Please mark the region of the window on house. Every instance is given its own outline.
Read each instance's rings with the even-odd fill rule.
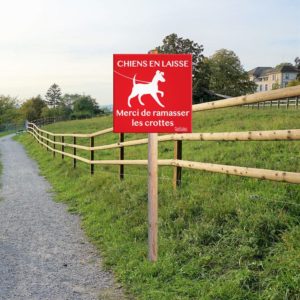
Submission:
[[[268,84],[265,84],[265,91],[269,90],[268,89]]]
[[[260,85],[259,88],[260,91],[262,91],[262,87],[264,86]]]
[[[276,75],[274,73],[272,76],[272,80],[275,81],[276,79]]]
[[[289,79],[289,74],[287,72],[285,75],[285,79]]]

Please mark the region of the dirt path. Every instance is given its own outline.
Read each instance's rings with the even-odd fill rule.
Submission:
[[[40,176],[36,163],[29,158],[20,144],[14,141],[9,136],[0,138],[1,159],[3,167],[0,207],[0,299],[20,299],[24,300],[47,299],[123,299],[121,291],[114,286],[112,275],[101,269],[101,261],[93,246],[89,244],[80,227],[79,217],[67,213],[65,205],[54,202],[49,192],[50,186],[46,180]]]

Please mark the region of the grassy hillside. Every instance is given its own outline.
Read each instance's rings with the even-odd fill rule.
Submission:
[[[90,176],[86,165],[79,163],[77,169],[73,171],[71,159],[66,158],[63,162],[58,154],[55,159],[28,135],[17,137],[25,146],[30,155],[38,161],[42,174],[48,178],[57,194],[57,199],[68,204],[71,212],[80,214],[83,226],[91,240],[101,249],[107,266],[112,269],[128,291],[140,299],[300,299],[300,186],[184,169],[182,188],[174,193],[172,189],[172,167],[161,167],[159,175],[159,261],[155,264],[147,262],[147,179],[145,167],[125,167],[125,180],[120,182],[118,178],[118,167],[96,166],[94,176]],[[300,172],[300,142],[285,141],[281,142],[184,142],[183,159]],[[194,114],[193,126],[195,132],[258,130],[300,128],[300,111],[292,110],[233,108]],[[104,117],[90,120],[64,122],[48,126],[49,130],[57,132],[91,132],[112,126],[111,117]],[[126,159],[146,158],[146,146],[125,148]],[[173,144],[169,142],[159,145],[160,158],[172,158]],[[95,159],[118,158],[118,150],[97,152]],[[95,140],[96,145],[111,143],[117,140],[117,135],[109,134]],[[126,141],[143,135],[125,135]]]
[[[0,137],[1,137],[11,134],[16,132],[14,131],[6,131],[4,132],[0,132]]]

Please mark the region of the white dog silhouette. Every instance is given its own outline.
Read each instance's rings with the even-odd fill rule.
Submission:
[[[158,90],[158,81],[165,82],[165,78],[163,77],[164,73],[158,70],[157,70],[152,80],[152,82],[145,84],[137,84],[135,79],[136,75],[133,78],[133,87],[131,93],[128,98],[128,106],[131,107],[130,103],[131,99],[137,96],[138,96],[139,103],[144,106],[144,104],[141,100],[142,95],[150,94],[157,103],[159,105],[164,108],[164,106],[160,101],[157,95],[159,92],[163,98],[164,94],[162,91]]]

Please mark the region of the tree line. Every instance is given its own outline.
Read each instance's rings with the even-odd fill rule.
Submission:
[[[254,93],[257,87],[255,83],[250,80],[248,73],[243,67],[239,58],[234,51],[226,49],[221,49],[217,51],[210,57],[203,56],[204,46],[190,39],[180,37],[175,33],[166,36],[163,40],[163,43],[155,48],[159,53],[176,53],[180,54],[189,53],[193,54],[193,104],[198,103],[221,99],[224,96],[229,96],[231,97]],[[300,59],[298,56],[295,60],[295,67],[299,69],[299,75],[300,73]],[[300,77],[298,79],[290,83],[289,86],[300,84]]]
[[[233,97],[256,92],[256,84],[250,80],[247,72],[243,67],[239,58],[234,51],[226,49],[221,49],[217,51],[210,57],[203,56],[204,46],[187,38],[180,37],[174,33],[165,37],[160,45],[155,48],[160,53],[189,53],[193,55],[193,103],[198,103],[221,99],[225,96],[229,96]],[[60,87],[54,83],[48,90],[44,97],[39,95],[35,97],[30,98],[20,105],[16,99],[8,96],[0,96],[0,124],[22,122],[25,120],[34,120],[42,118],[55,117],[60,117],[72,119],[77,119],[96,116],[96,115],[103,114],[109,109],[100,108],[95,99],[88,95],[72,94],[62,94]],[[295,58],[295,67],[299,69],[300,75],[300,57]],[[299,78],[288,85],[296,85],[300,84],[300,78]]]
[[[28,99],[20,105],[18,99],[8,96],[0,96],[0,124],[3,126],[8,123],[20,123],[26,120],[32,121],[43,118],[54,118],[61,117],[65,119],[79,119],[91,117],[103,114],[110,112],[107,108],[100,108],[96,100],[89,95],[73,94],[62,94],[60,87],[54,83],[49,88],[44,98],[40,95]]]

